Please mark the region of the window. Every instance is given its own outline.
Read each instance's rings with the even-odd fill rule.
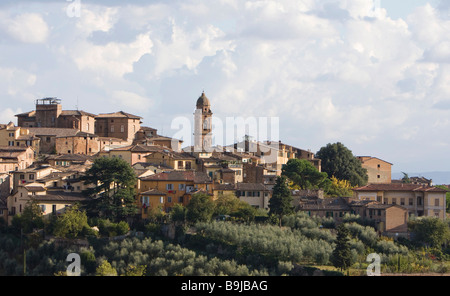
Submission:
[[[52,213],[56,213],[56,205],[52,205]]]
[[[179,203],[183,203],[183,198],[181,195],[179,198],[178,196],[178,201]]]
[[[8,141],[8,146],[14,146],[14,141]]]
[[[185,184],[179,184],[179,190],[185,190]]]
[[[167,184],[166,187],[167,190],[173,190],[173,184]]]
[[[413,198],[409,198],[409,206],[413,206]]]
[[[20,180],[24,180],[25,179],[25,175],[23,174],[22,174],[19,176]]]
[[[379,168],[381,168],[381,165],[379,164],[376,166]]]
[[[111,127],[111,132],[114,133],[115,129],[113,124]]]
[[[51,138],[50,137],[46,137],[46,142],[49,143],[51,142]]]
[[[405,198],[401,198],[400,203],[400,205],[405,205]]]
[[[417,199],[417,205],[422,206],[422,197],[418,196]]]
[[[41,206],[41,210],[44,214],[46,211],[46,205],[41,205],[40,208]]]
[[[392,198],[392,204],[395,205],[397,204],[396,198]]]
[[[142,203],[143,207],[145,205],[147,208],[149,205],[149,196],[143,196],[142,199]]]
[[[171,203],[172,202],[172,198],[173,197],[169,196],[167,198],[168,203]]]
[[[121,125],[121,133],[124,133],[124,125]]]
[[[34,174],[30,174],[29,176],[29,180],[34,180]]]
[[[185,165],[186,165],[186,169],[189,170],[191,169],[191,162],[186,162]]]
[[[381,177],[381,175],[377,175],[377,178],[380,179]]]
[[[435,206],[437,206],[438,207],[440,203],[439,200],[440,199],[435,199]]]

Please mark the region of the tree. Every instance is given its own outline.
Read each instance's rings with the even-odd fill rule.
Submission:
[[[436,185],[435,187],[448,191],[446,193],[446,212],[449,213],[450,213],[450,190],[447,186],[441,185]]]
[[[435,247],[440,247],[449,240],[450,236],[449,226],[445,222],[438,218],[432,217],[423,217],[409,222],[408,226],[410,230],[414,241],[428,246]]]
[[[350,182],[352,186],[363,186],[367,184],[368,180],[367,170],[363,168],[360,160],[352,154],[351,150],[350,150],[341,143],[329,144],[318,151],[315,156],[322,160],[321,168],[322,166],[322,171],[327,173],[329,177],[333,176],[340,180],[346,180]]]
[[[336,246],[332,253],[331,259],[332,265],[342,270],[347,270],[352,264],[352,256],[351,252],[350,243],[349,231],[345,225],[346,224],[342,224],[337,227],[337,231]]]
[[[292,197],[291,192],[287,185],[287,180],[285,176],[278,176],[276,182],[276,183],[273,189],[273,193],[271,198],[269,201],[269,207],[270,209],[269,214],[277,216],[279,220],[279,224],[281,228],[281,223],[283,216],[291,214],[294,212],[294,207],[292,206],[292,202],[293,198]]]
[[[175,222],[180,222],[183,224],[184,224],[186,220],[187,210],[182,204],[175,204],[172,208],[170,212],[170,216],[172,221]]]
[[[103,260],[101,264],[97,267],[96,272],[96,276],[117,276],[118,274],[116,269],[112,267],[110,263],[106,260]]]
[[[134,187],[137,181],[136,176],[131,166],[125,161],[120,158],[109,158],[104,157],[96,159],[91,167],[85,174],[82,179],[86,185],[93,185],[83,192],[89,198],[84,206],[87,212],[88,216],[92,217],[105,216],[115,221],[119,221],[129,216],[135,215],[138,211],[135,199]]]
[[[408,184],[412,182],[411,181],[408,174],[404,172],[402,172],[403,176],[402,181],[402,183]]]
[[[311,164],[308,160],[294,159],[290,159],[282,169],[282,175],[286,176],[298,189],[315,189],[324,187],[328,177],[327,173],[319,172],[319,170]]]
[[[345,180],[340,180],[333,176],[330,180],[332,181],[326,189],[326,194],[331,197],[351,197],[353,194],[352,187],[349,181]]]
[[[205,222],[210,221],[214,212],[215,205],[211,198],[208,194],[202,193],[198,193],[193,195],[190,201],[186,207],[187,211],[186,217],[188,221],[195,223],[198,222]]]
[[[44,224],[41,207],[39,205],[35,200],[30,200],[26,205],[23,210],[22,214],[20,217],[20,224],[22,228],[24,233],[30,233],[36,228],[43,228]]]
[[[55,221],[53,233],[55,236],[63,238],[76,238],[82,233],[85,228],[90,228],[87,221],[87,217],[85,212],[79,210],[78,206],[74,206],[67,209],[65,213],[58,217],[56,221]]]

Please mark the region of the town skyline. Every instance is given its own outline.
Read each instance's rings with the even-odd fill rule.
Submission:
[[[280,117],[280,140],[316,152],[328,143],[342,142],[357,155],[371,155],[393,163],[393,172],[414,172],[447,171],[450,163],[446,156],[450,143],[444,136],[450,126],[446,67],[448,59],[447,37],[437,30],[449,26],[449,15],[445,3],[436,1],[380,2],[381,7],[374,9],[375,1],[362,0],[347,3],[303,1],[224,1],[211,8],[203,1],[187,1],[175,3],[132,1],[126,7],[116,3],[105,5],[98,1],[80,1],[80,17],[67,15],[67,9],[77,1],[35,2],[31,5],[25,1],[3,2],[0,8],[3,19],[0,30],[2,35],[0,71],[3,81],[2,101],[5,106],[0,115],[4,124],[15,119],[14,115],[32,110],[34,100],[46,97],[61,97],[65,109],[77,109],[99,114],[123,110],[143,117],[143,125],[157,128],[163,135],[172,136],[176,132],[170,129],[173,118],[180,116],[191,118],[194,102],[204,90],[211,101],[213,114],[219,118],[234,117]]]

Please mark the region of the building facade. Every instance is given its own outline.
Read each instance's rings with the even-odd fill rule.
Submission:
[[[361,162],[361,166],[367,170],[368,178],[368,184],[388,184],[392,182],[391,177],[392,163],[383,160],[375,157],[367,156],[359,156],[357,157]]]
[[[391,205],[398,205],[407,209],[409,217],[415,216],[416,217],[436,217],[443,220],[446,220],[446,191],[436,187],[422,185],[408,184],[399,184],[394,183],[390,184],[371,184],[354,189],[354,198],[361,200],[371,200],[376,201],[382,204]]]

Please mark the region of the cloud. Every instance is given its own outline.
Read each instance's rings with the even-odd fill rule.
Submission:
[[[204,89],[211,101],[214,114],[223,119],[228,116],[257,117],[272,116],[280,118],[280,137],[293,145],[316,150],[329,142],[340,141],[361,154],[384,154],[387,161],[407,163],[406,158],[428,151],[434,155],[446,155],[436,145],[427,147],[437,135],[447,133],[449,85],[450,20],[443,6],[419,5],[409,17],[391,19],[384,9],[375,9],[373,0],[283,0],[219,0],[211,4],[203,0],[145,1],[97,1],[82,1],[80,18],[69,18],[64,12],[69,2],[54,1],[48,6],[41,0],[39,11],[22,0],[21,14],[12,15],[6,7],[14,7],[14,3],[2,2],[0,27],[9,40],[0,44],[0,52],[4,58],[0,71],[4,98],[11,101],[9,108],[18,109],[13,100],[48,94],[66,96],[63,104],[73,106],[78,95],[85,111],[100,112],[129,111],[142,116],[146,125],[159,127],[170,126],[172,118],[180,114],[191,116],[197,99]],[[16,42],[45,42],[45,46],[17,47]],[[16,27],[10,25],[22,20],[29,25]],[[389,150],[414,150],[410,155]]]
[[[46,42],[48,38],[50,33],[50,29],[45,21],[42,16],[36,13],[25,13],[14,16],[9,16],[2,13],[0,24],[0,26],[9,36],[18,41],[25,43],[42,43]]]

